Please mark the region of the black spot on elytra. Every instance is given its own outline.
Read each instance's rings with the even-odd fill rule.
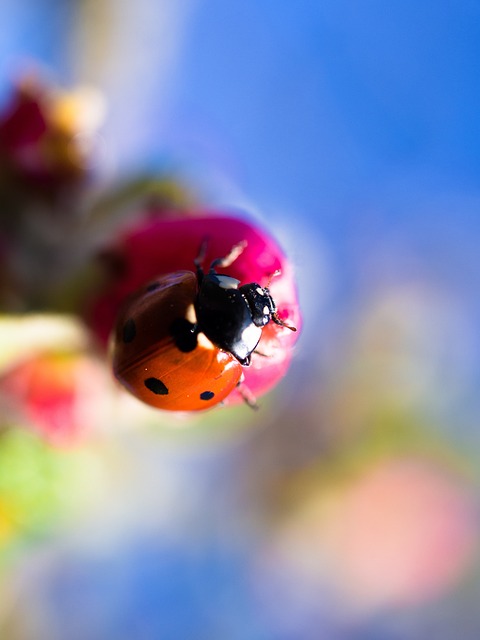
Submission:
[[[133,341],[136,336],[136,327],[135,322],[132,318],[128,318],[123,326],[122,335],[124,343],[129,343]]]
[[[214,392],[210,391],[205,391],[200,394],[200,399],[205,401],[210,400],[215,396]]]
[[[165,384],[159,379],[154,377],[149,378],[144,380],[145,387],[157,395],[168,395],[169,391]]]
[[[185,318],[176,318],[173,322],[170,328],[170,333],[177,348],[182,352],[187,353],[192,351],[196,348],[198,336],[195,326]]]

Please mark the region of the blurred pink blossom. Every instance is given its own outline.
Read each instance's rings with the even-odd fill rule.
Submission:
[[[11,177],[45,192],[50,193],[64,186],[72,184],[86,175],[89,167],[88,146],[87,141],[99,127],[104,115],[101,98],[93,90],[81,89],[68,93],[60,92],[38,78],[29,76],[17,84],[8,104],[0,115],[0,165],[4,172],[10,173]]]
[[[439,596],[456,585],[468,570],[477,545],[479,531],[473,493],[460,478],[429,461],[406,457],[381,461],[335,486],[321,484],[299,499],[298,506],[277,533],[273,557],[295,575],[300,585],[308,585],[305,592],[311,595],[315,590],[311,587],[323,588],[328,581],[339,596],[343,607],[353,613],[367,613],[386,607],[413,606]]]
[[[60,446],[75,445],[102,427],[108,395],[108,375],[104,365],[89,355],[75,352],[68,353],[55,351],[38,354],[16,365],[0,377],[0,393],[4,406],[8,408],[11,420],[36,431],[52,444]]]

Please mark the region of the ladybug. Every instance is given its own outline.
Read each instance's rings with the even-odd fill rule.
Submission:
[[[137,398],[156,408],[177,411],[197,411],[212,407],[223,401],[236,387],[248,405],[256,407],[255,400],[243,384],[243,368],[248,367],[262,335],[262,328],[272,320],[278,325],[296,331],[295,327],[289,325],[279,318],[275,303],[268,288],[255,283],[240,285],[240,281],[226,274],[217,272],[230,266],[245,248],[246,241],[235,245],[227,256],[213,260],[206,274],[202,265],[206,250],[205,241],[195,261],[196,272],[183,270],[169,274],[148,283],[131,297],[119,315],[114,331],[112,354],[114,375]]]

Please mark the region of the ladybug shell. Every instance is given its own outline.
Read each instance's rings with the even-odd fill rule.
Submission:
[[[179,411],[194,411],[208,409],[225,399],[236,387],[242,374],[242,367],[232,354],[217,349],[202,333],[198,337],[198,342],[187,347],[179,346],[172,336],[172,326],[177,322],[184,322],[194,312],[193,307],[198,288],[197,277],[192,271],[177,271],[149,283],[132,296],[120,313],[114,331],[112,348],[113,370],[116,377],[132,394],[145,403],[160,409]]]

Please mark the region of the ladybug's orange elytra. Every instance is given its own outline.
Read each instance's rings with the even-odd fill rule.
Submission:
[[[197,275],[188,271],[177,271],[148,284],[130,298],[120,314],[116,325],[112,351],[114,375],[132,394],[145,403],[160,409],[179,411],[196,411],[210,408],[225,399],[238,384],[242,374],[242,366],[233,355],[214,346],[203,334],[197,335],[188,330],[195,318],[194,305],[198,290]]]

